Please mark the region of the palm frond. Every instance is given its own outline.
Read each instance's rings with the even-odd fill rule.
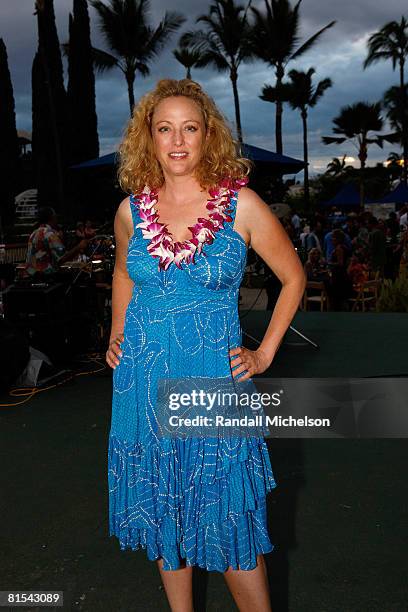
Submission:
[[[99,73],[103,73],[108,70],[109,70],[116,66],[121,67],[120,61],[115,57],[111,54],[105,51],[92,47],[92,55],[93,63],[95,68]]]
[[[331,137],[323,136],[322,138],[322,142],[325,144],[340,144],[344,143],[347,139],[346,137],[340,138],[342,137]]]
[[[328,24],[311,37],[296,50],[288,59],[293,60],[297,59],[299,57],[311,48],[317,41],[324,32],[332,27],[336,24],[335,19]]]

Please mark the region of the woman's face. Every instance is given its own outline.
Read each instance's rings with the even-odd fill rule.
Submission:
[[[165,175],[184,176],[192,174],[200,161],[206,136],[204,118],[198,105],[192,100],[184,96],[173,96],[163,100],[156,106],[152,118],[152,135],[156,156]]]

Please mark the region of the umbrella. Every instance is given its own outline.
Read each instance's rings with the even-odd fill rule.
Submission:
[[[272,170],[280,174],[294,174],[304,169],[304,162],[300,160],[273,152],[248,144],[242,144],[242,155],[262,166],[268,167]],[[71,166],[72,169],[83,169],[96,167],[111,166],[117,163],[118,159],[117,153],[113,152],[94,159],[88,160],[79,164]]]

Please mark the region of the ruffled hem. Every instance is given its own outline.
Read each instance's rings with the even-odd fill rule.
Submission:
[[[144,548],[150,561],[163,557],[163,570],[179,569],[183,558],[188,566],[197,565],[209,571],[225,572],[230,565],[234,569],[254,569],[257,564],[257,555],[274,550],[266,529],[266,494],[276,486],[265,441],[261,438],[216,438],[160,439],[159,443],[129,443],[111,435],[109,441],[108,461],[109,499],[109,532],[118,538],[122,550]]]

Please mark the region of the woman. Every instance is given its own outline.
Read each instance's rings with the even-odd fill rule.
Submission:
[[[308,281],[324,282],[329,280],[330,276],[326,261],[322,256],[321,252],[316,246],[309,251],[308,258],[304,266],[305,273]]]
[[[161,440],[157,435],[155,404],[158,378],[211,376],[245,380],[266,370],[271,364],[283,336],[296,311],[304,289],[304,276],[298,256],[276,217],[255,193],[244,186],[250,162],[238,157],[226,121],[198,84],[190,80],[163,80],[136,105],[120,148],[119,180],[123,189],[131,195],[122,201],[115,216],[116,256],[113,281],[111,338],[105,360],[114,369],[112,417],[109,445],[110,534],[119,538],[121,548],[146,548],[148,559],[157,561],[171,610],[192,610],[192,565],[223,573],[234,598],[241,610],[271,610],[263,554],[272,550],[266,527],[265,496],[275,485],[265,440],[253,438],[242,442],[245,458],[221,453],[216,439]],[[271,321],[259,348],[254,351],[242,347],[238,308],[238,294],[249,244],[279,276],[283,287]]]

